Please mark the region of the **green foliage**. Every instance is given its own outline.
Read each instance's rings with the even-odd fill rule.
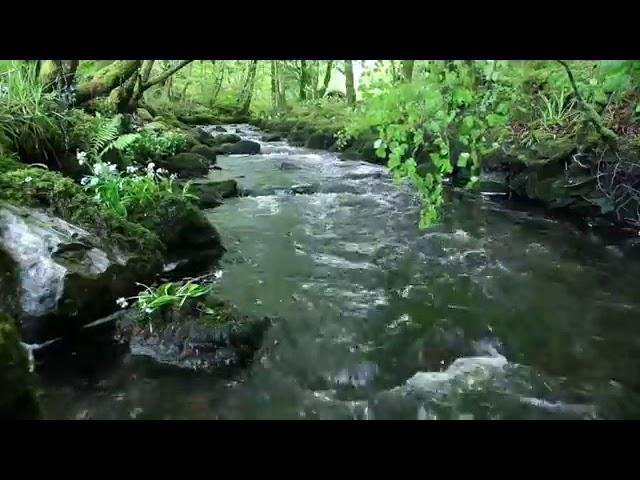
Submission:
[[[164,248],[156,235],[139,225],[127,221],[111,210],[92,200],[80,185],[58,173],[35,167],[27,167],[0,173],[0,199],[16,205],[43,209],[73,224],[78,225],[101,237],[107,238],[128,250],[143,254],[154,262],[158,260],[157,256]]]
[[[55,137],[60,135],[59,122],[62,115],[55,111],[54,95],[46,92],[44,87],[38,79],[35,64],[15,61],[12,68],[0,76],[0,134],[4,134],[14,145],[15,150],[28,153],[39,152],[46,157],[56,149]]]
[[[128,300],[135,300],[136,309],[138,310],[140,319],[146,319],[151,315],[156,312],[166,308],[181,308],[189,300],[207,295],[212,290],[210,286],[201,284],[191,280],[190,281],[179,283],[169,282],[156,287],[152,287],[141,284],[137,284],[145,288],[138,295],[127,299],[122,298],[117,301],[120,306],[124,307],[128,305]]]
[[[168,171],[161,169],[155,169],[154,163],[149,163],[144,174],[138,174],[139,167],[128,166],[125,171],[119,171],[117,165],[99,162],[90,167],[92,175],[84,177],[81,182],[85,189],[100,204],[122,218],[127,218],[130,210],[143,211],[152,208],[166,196],[175,196],[186,199],[197,199],[197,197],[189,193],[190,183],[187,182],[181,186],[174,184],[175,175],[167,176]]]
[[[122,115],[116,115],[112,117],[104,117],[97,115],[98,122],[96,122],[95,129],[92,133],[91,140],[91,144],[89,152],[92,159],[97,162],[109,150],[113,148],[120,149],[116,142],[121,131]]]

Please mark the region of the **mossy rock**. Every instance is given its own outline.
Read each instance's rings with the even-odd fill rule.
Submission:
[[[0,175],[7,172],[27,167],[28,166],[10,157],[0,155]]]
[[[33,167],[14,170],[0,174],[0,199],[14,205],[41,209],[70,223],[84,228],[100,237],[108,238],[126,250],[140,254],[146,258],[142,261],[151,264],[160,262],[162,254],[162,244],[156,235],[141,226],[120,217],[95,202],[84,190],[81,186],[59,173]]]
[[[212,145],[234,144],[241,141],[243,139],[239,135],[235,134],[220,134],[212,137]]]
[[[216,160],[216,150],[213,148],[205,145],[199,144],[201,145],[196,145],[191,148],[190,152],[200,155],[208,160],[209,160],[210,164],[215,164]]]
[[[213,208],[220,205],[222,203],[222,199],[238,196],[238,188],[236,180],[232,179],[226,179],[228,180],[213,181],[198,183],[191,183],[189,192],[199,197],[197,203],[200,208]]]
[[[42,412],[38,402],[35,386],[35,376],[30,372],[28,354],[20,343],[20,338],[14,321],[0,310],[0,420],[19,420],[38,419],[42,418]]]
[[[0,158],[5,157],[3,156],[8,156],[15,152],[14,144],[7,136],[4,132],[0,130]]]
[[[192,370],[209,372],[220,371],[246,366],[251,362],[262,343],[265,334],[272,321],[268,318],[256,318],[243,315],[231,304],[221,299],[213,292],[206,296],[189,300],[181,307],[168,307],[152,314],[150,318],[140,323],[134,313],[120,320],[118,326],[121,336],[130,339],[131,351],[132,355],[146,355],[160,364]]]
[[[305,146],[306,148],[315,149],[327,149],[331,147],[335,142],[333,134],[321,131],[317,131],[312,134],[307,140]]]
[[[267,134],[262,137],[260,141],[267,142],[272,142],[281,141],[282,137],[282,134],[278,133],[270,133],[272,134]]]
[[[139,108],[136,110],[136,114],[142,121],[147,122],[152,122],[154,118],[149,112],[149,111],[144,108]]]
[[[209,222],[200,209],[186,199],[173,195],[166,195],[151,209],[144,209],[130,212],[129,218],[157,235],[163,243],[167,252],[167,256],[170,261],[179,260],[189,260],[195,268],[207,266],[219,259],[225,251],[219,234],[215,227]]]
[[[185,124],[190,125],[208,125],[218,123],[218,117],[212,114],[190,114],[188,115],[178,115],[177,119]]]
[[[242,140],[233,144],[227,143],[215,147],[216,152],[220,154],[230,155],[234,154],[245,155],[251,155],[260,153],[261,148],[259,143],[247,140]]]
[[[144,127],[147,131],[148,130],[159,132],[166,132],[172,129],[165,123],[162,121],[156,120],[146,124]]]
[[[189,178],[207,175],[210,161],[201,155],[191,152],[184,152],[173,156],[160,159],[157,162],[159,166],[183,178]]]

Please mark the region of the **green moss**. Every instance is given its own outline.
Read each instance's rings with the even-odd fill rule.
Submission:
[[[38,168],[29,167],[0,174],[0,199],[16,205],[43,209],[73,224],[81,226],[103,238],[107,238],[131,252],[140,255],[143,261],[154,262],[159,261],[163,248],[157,236],[142,226],[123,219],[99,205],[80,186],[61,174]]]
[[[36,395],[33,375],[29,371],[29,362],[25,350],[20,344],[20,338],[13,320],[4,313],[0,311],[0,419],[39,419],[42,415]]]
[[[13,159],[9,157],[4,157],[0,155],[0,174],[26,167],[26,165]]]

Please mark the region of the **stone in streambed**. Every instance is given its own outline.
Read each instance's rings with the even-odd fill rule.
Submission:
[[[189,151],[202,156],[209,160],[210,164],[214,164],[216,161],[216,150],[212,147],[204,145],[196,145]]]
[[[260,145],[259,143],[247,140],[242,140],[236,143],[232,144],[226,143],[218,146],[216,150],[218,153],[227,155],[234,154],[246,154],[244,155],[259,154],[260,152]]]
[[[158,166],[178,175],[179,177],[186,178],[201,176],[206,175],[209,169],[209,160],[198,153],[186,152],[169,157],[157,160]]]
[[[273,133],[271,134],[267,134],[263,136],[262,135],[261,141],[266,142],[272,142],[281,141],[282,137],[282,135],[278,133]]]
[[[199,197],[197,203],[200,208],[212,208],[222,204],[222,199],[238,196],[238,188],[236,180],[232,179],[228,179],[226,180],[196,183],[190,185],[189,192]]]
[[[188,300],[182,307],[166,307],[163,311],[155,313],[143,322],[139,322],[133,312],[119,323],[120,335],[130,340],[132,355],[149,357],[160,364],[189,369],[209,372],[248,365],[260,347],[265,333],[271,322],[268,318],[253,318],[242,315],[230,304],[211,294],[205,297]]]

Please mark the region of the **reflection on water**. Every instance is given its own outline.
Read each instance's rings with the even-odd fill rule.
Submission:
[[[439,224],[419,232],[415,200],[407,187],[394,185],[382,167],[338,159],[332,154],[277,144],[262,144],[262,155],[221,157],[218,163],[224,170],[211,172],[211,178],[235,177],[249,196],[231,199],[207,214],[220,230],[227,249],[220,292],[245,312],[282,318],[269,331],[253,366],[226,379],[163,368],[127,355],[109,367],[87,374],[46,375],[46,409],[53,418],[238,418],[363,419],[640,418],[640,379],[636,366],[640,360],[640,304],[633,284],[640,270],[632,245],[607,240],[539,212],[504,203],[498,198],[451,195]],[[311,184],[308,194],[291,194],[291,186]],[[250,139],[261,135],[248,126],[241,126]]]

